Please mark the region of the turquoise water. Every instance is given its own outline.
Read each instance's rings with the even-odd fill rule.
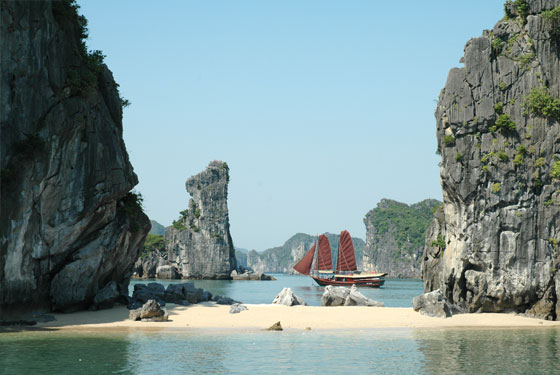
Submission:
[[[111,333],[26,331],[0,334],[0,374],[20,374],[317,374],[321,373],[336,374],[362,373],[367,374],[560,374],[560,329],[519,330],[439,330],[379,329],[354,332],[333,331],[236,332],[232,333],[161,330],[157,332],[117,332]]]
[[[504,329],[500,330],[462,329],[397,329],[284,331],[276,332],[237,330],[162,329],[155,331],[83,331],[73,332],[36,330],[0,332],[0,375],[55,374],[321,374],[556,374],[560,374],[560,329]],[[195,286],[248,303],[269,303],[283,287],[290,287],[311,305],[319,305],[322,289],[303,276],[274,275],[278,281],[195,281]],[[422,292],[422,283],[416,280],[393,280],[387,281],[384,287],[379,289],[359,289],[365,294],[390,306],[404,307],[410,306],[412,298]]]
[[[194,280],[195,286],[209,291],[214,294],[223,295],[248,304],[269,304],[284,287],[289,287],[297,295],[310,305],[319,307],[323,288],[316,285],[310,277],[298,275],[271,274],[278,280],[268,281]],[[384,285],[380,288],[360,288],[360,292],[366,296],[378,301],[384,302],[386,307],[412,307],[412,298],[423,293],[423,285],[420,280],[412,279],[387,279]],[[163,284],[185,282],[181,280],[166,281],[162,280],[132,280],[130,284],[130,295],[136,283],[159,282]]]

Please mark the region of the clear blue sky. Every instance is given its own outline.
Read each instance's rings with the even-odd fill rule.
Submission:
[[[348,230],[355,236],[365,238],[364,215],[384,197],[410,203],[429,198],[441,199],[433,110],[450,68],[458,66],[466,41],[492,27],[503,15],[503,0],[356,1],[352,0],[206,1],[79,0],[81,11],[89,20],[89,48],[102,50],[124,96],[133,104],[124,111],[124,136],[131,160],[140,182],[136,189],[142,193],[148,216],[168,226],[189,203],[184,180],[204,169],[212,159],[224,160],[230,165],[229,202],[231,230],[235,246],[260,250],[279,245],[298,231],[310,234]]]

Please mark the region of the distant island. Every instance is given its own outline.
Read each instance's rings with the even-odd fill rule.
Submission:
[[[297,274],[292,267],[299,262],[306,252],[316,242],[316,236],[302,233],[297,233],[286,241],[283,245],[258,252],[254,250],[249,251],[245,250],[236,250],[236,254],[239,264],[245,267],[255,270],[256,272],[283,273]],[[357,262],[361,267],[361,262],[363,250],[365,244],[363,240],[355,237],[352,237],[356,252]],[[335,252],[338,248],[338,244],[339,234],[325,233],[327,236],[331,245],[331,249]]]
[[[374,270],[387,272],[389,277],[407,277],[420,278],[421,272],[422,255],[424,250],[426,230],[432,221],[435,210],[441,205],[440,201],[429,199],[410,205],[392,200],[382,199],[377,206],[366,214],[364,221],[367,230],[366,235],[366,242],[363,254],[363,267],[366,272]]]

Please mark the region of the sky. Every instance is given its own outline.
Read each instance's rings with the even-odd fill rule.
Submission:
[[[295,233],[338,233],[346,228],[355,237],[365,238],[364,215],[385,197],[410,204],[429,198],[442,199],[436,144],[434,110],[450,69],[460,65],[465,43],[493,26],[503,15],[503,0],[432,0],[428,1],[288,0],[276,1],[216,0],[77,0],[89,23],[88,48],[102,50],[124,97],[132,103],[123,111],[124,139],[139,182],[135,189],[144,196],[144,208],[149,217],[167,227],[188,205],[189,196],[185,189],[185,179],[202,171],[212,159],[226,161],[231,169],[228,202],[231,234],[236,247],[260,250],[281,245]]]

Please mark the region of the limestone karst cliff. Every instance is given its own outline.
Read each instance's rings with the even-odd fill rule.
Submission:
[[[0,144],[1,179],[0,254],[0,319],[16,312],[42,310],[73,310],[91,307],[98,292],[104,290],[105,294],[128,294],[127,278],[150,226],[148,218],[142,213],[140,196],[130,192],[137,183],[122,137],[122,100],[111,72],[104,63],[100,51],[86,51],[87,21],[77,13],[77,6],[71,1],[46,1],[2,1],[0,36],[1,63]]]
[[[452,304],[461,309],[472,312],[516,311],[543,318],[556,319],[560,318],[560,123],[560,0],[518,1],[506,2],[506,16],[480,37],[472,39],[465,45],[464,67],[451,70],[436,109],[438,149],[442,156],[440,173],[444,202],[427,234],[422,272],[426,291],[441,289]]]
[[[191,196],[188,208],[181,212],[181,217],[166,229],[164,238],[158,239],[154,236],[154,243],[142,256],[136,264],[135,271],[138,276],[148,277],[197,279],[229,279],[232,270],[237,270],[237,265],[232,240],[229,229],[229,217],[227,203],[229,176],[229,168],[226,163],[219,161],[212,161],[204,171],[186,180],[186,190]]]
[[[421,265],[425,239],[425,233],[433,217],[434,209],[442,203],[433,199],[428,199],[411,205],[387,199],[382,199],[375,208],[369,211],[364,218],[364,223],[366,227],[366,242],[363,254],[363,271],[370,271],[387,272],[389,277],[419,278],[421,274]]]
[[[297,233],[289,239],[281,246],[268,249],[262,252],[258,252],[254,250],[247,252],[243,259],[245,261],[243,265],[254,270],[259,273],[267,272],[272,273],[285,273],[298,274],[292,267],[302,259],[306,252],[316,241],[318,237],[301,233]],[[352,238],[355,249],[358,268],[361,268],[362,253],[364,248],[364,240],[355,237]],[[330,242],[334,260],[337,254],[339,234],[325,233]]]

